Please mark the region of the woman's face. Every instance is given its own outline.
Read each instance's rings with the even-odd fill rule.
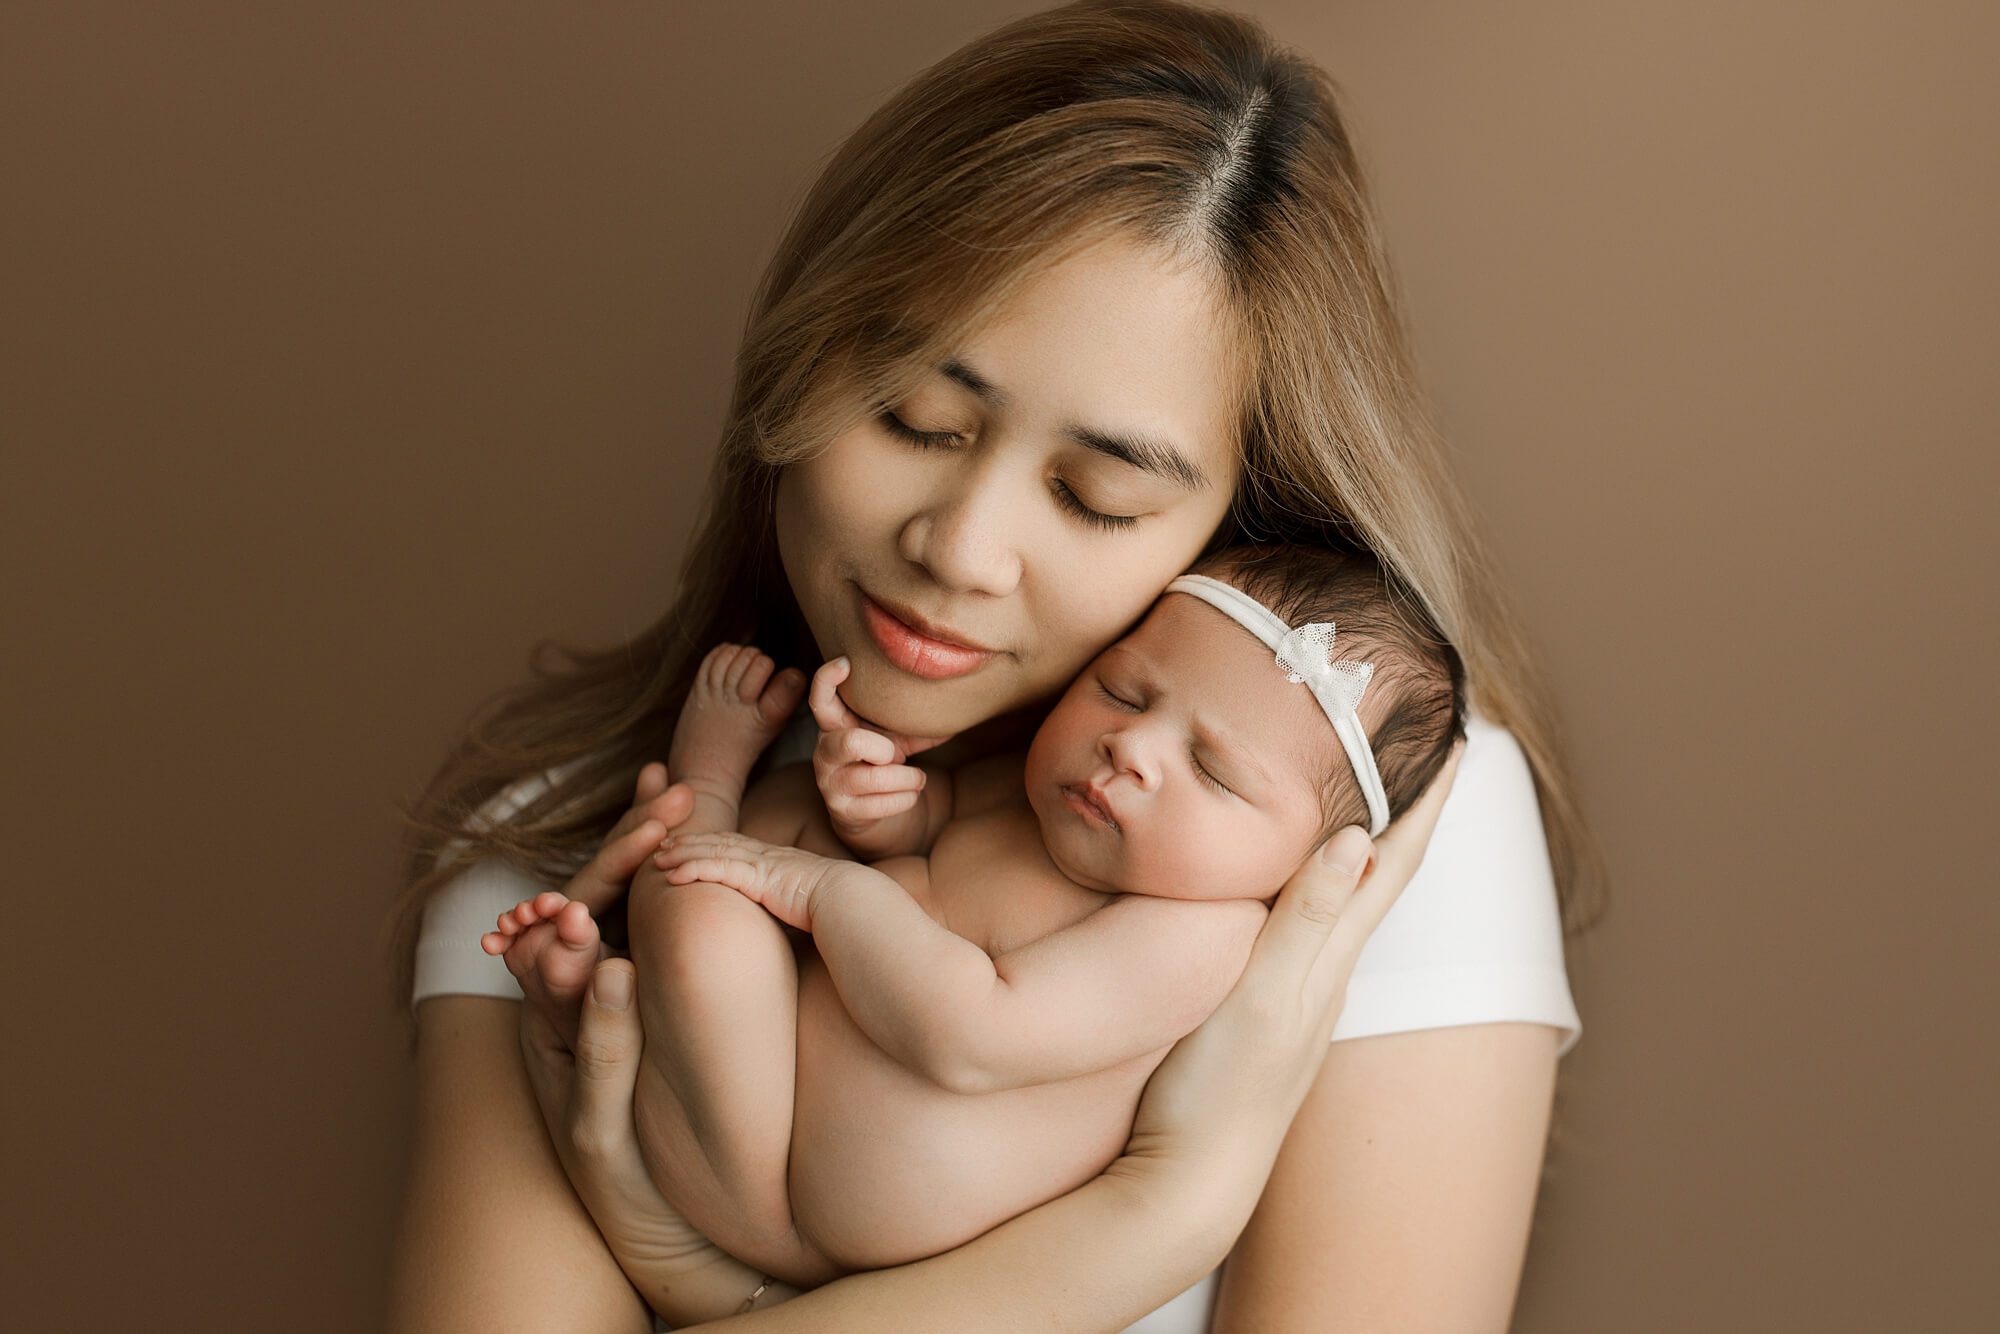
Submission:
[[[849,656],[853,671],[839,692],[853,710],[880,727],[907,734],[945,736],[1055,694],[1099,651],[1138,619],[1166,584],[1197,556],[1226,513],[1240,469],[1232,384],[1215,298],[1207,281],[1152,251],[1114,240],[1074,255],[1023,288],[992,323],[907,398],[865,418],[818,455],[782,471],[775,496],[779,546],[791,587],[824,656]]]

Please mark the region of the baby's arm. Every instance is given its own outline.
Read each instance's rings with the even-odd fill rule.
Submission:
[[[845,1007],[868,1037],[898,1062],[953,1092],[980,1093],[1076,1077],[1166,1048],[1199,1025],[1240,975],[1267,909],[1253,900],[1191,901],[1124,895],[1075,925],[996,958],[935,922],[892,878],[871,869],[721,834],[674,837],[659,855],[673,882],[702,880],[731,885],[789,924],[810,931]]]
[[[1254,900],[1188,901],[1137,895],[1120,896],[1082,921],[996,958],[938,926],[954,947],[927,954],[877,937],[888,915],[886,896],[840,893],[814,915],[814,940],[845,1005],[866,1033],[904,1022],[928,1051],[926,1073],[943,1086],[962,1093],[985,1093],[1082,1076],[1170,1047],[1208,1016],[1241,974],[1268,910]]]

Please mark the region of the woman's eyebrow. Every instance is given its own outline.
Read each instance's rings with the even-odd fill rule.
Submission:
[[[1209,478],[1187,453],[1167,441],[1070,423],[1063,426],[1062,433],[1081,446],[1172,482],[1191,492],[1208,488]],[[936,369],[947,378],[969,390],[984,403],[1003,409],[1010,399],[1007,394],[959,358],[951,358]]]

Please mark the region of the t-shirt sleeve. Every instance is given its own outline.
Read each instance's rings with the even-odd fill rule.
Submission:
[[[1582,1032],[1566,974],[1558,900],[1530,767],[1518,742],[1506,728],[1475,714],[1470,717],[1460,768],[1419,869],[1362,949],[1350,979],[1345,1005],[1332,1033],[1333,1041],[1423,1029],[1491,1022],[1522,1021],[1552,1025],[1563,1031],[1558,1057],[1574,1048]]]
[[[520,1000],[523,993],[500,957],[486,954],[479,944],[480,936],[493,929],[499,913],[548,887],[497,858],[485,858],[466,868],[435,891],[425,907],[416,950],[412,1006],[435,995],[480,995]],[[479,810],[476,820],[504,821],[548,786],[547,774],[521,780],[503,790]]]

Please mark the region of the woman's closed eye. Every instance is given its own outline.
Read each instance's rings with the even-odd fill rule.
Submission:
[[[1126,528],[1136,523],[1139,516],[1110,514],[1096,509],[1085,503],[1063,478],[1050,478],[1050,490],[1059,507],[1073,517],[1089,526],[1102,530],[1114,530]],[[890,434],[922,450],[946,450],[954,447],[963,439],[958,432],[920,430],[903,421],[892,409],[878,409],[878,420]]]
[[[948,449],[958,443],[960,436],[955,432],[936,432],[919,430],[902,421],[892,410],[884,408],[878,411],[878,420],[892,434],[920,448],[934,450]]]
[[[1094,509],[1085,504],[1062,478],[1051,478],[1050,486],[1060,506],[1075,517],[1094,527],[1110,530],[1126,528],[1136,523],[1138,516],[1108,514]]]

